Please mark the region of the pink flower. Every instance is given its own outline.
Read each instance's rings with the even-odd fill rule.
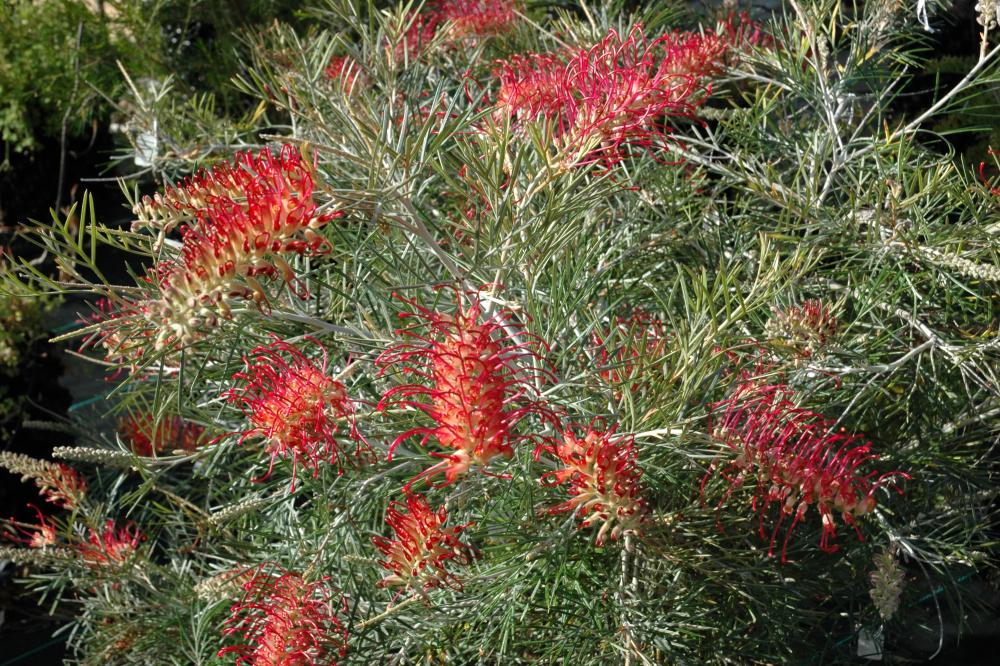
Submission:
[[[231,615],[223,632],[227,636],[239,635],[243,643],[223,648],[218,653],[219,657],[236,654],[236,665],[263,666],[331,666],[346,656],[348,632],[338,617],[338,608],[327,585],[328,577],[309,583],[301,575],[275,567],[277,573],[270,573],[268,565],[262,565],[243,586],[245,591],[243,599],[231,607]],[[341,608],[346,611],[346,600],[342,600]]]
[[[402,586],[421,592],[444,586],[461,589],[460,581],[445,567],[446,561],[454,559],[462,563],[468,563],[470,547],[459,541],[458,536],[470,523],[460,526],[446,527],[447,511],[443,506],[434,511],[423,496],[406,491],[405,506],[399,501],[392,501],[386,512],[386,522],[395,534],[394,540],[377,536],[372,538],[373,543],[387,559],[380,564],[391,573],[378,584],[383,587]]]
[[[642,470],[637,466],[634,439],[630,436],[615,437],[615,428],[606,431],[603,421],[595,419],[581,436],[568,427],[562,432],[562,441],[555,441],[545,446],[544,450],[557,457],[563,467],[542,477],[542,481],[548,485],[568,485],[569,500],[548,509],[549,513],[573,512],[580,520],[580,529],[600,525],[595,541],[598,546],[604,545],[607,535],[616,541],[621,534],[637,534],[646,509],[640,495]]]
[[[158,419],[149,411],[131,413],[119,420],[118,431],[122,438],[136,455],[147,457],[176,450],[194,451],[204,442],[205,429],[200,425],[188,422],[178,416],[168,416]]]
[[[77,550],[84,562],[93,566],[121,565],[129,561],[136,551],[141,541],[145,538],[132,522],[117,530],[113,520],[108,520],[101,532],[90,528],[87,541],[78,545]]]
[[[244,383],[224,393],[230,403],[241,405],[250,427],[241,432],[241,443],[249,439],[261,439],[270,458],[270,466],[262,481],[270,475],[276,460],[291,457],[293,474],[291,489],[294,493],[297,466],[302,465],[317,477],[321,463],[335,464],[340,472],[346,459],[360,460],[369,447],[357,428],[354,418],[354,405],[348,396],[345,385],[327,375],[328,356],[325,349],[316,339],[306,337],[322,351],[322,360],[317,363],[305,356],[299,348],[280,340],[255,348],[249,357],[244,357],[245,370],[234,375],[233,379]],[[341,430],[346,425],[354,450],[345,449],[339,438]]]
[[[422,435],[421,446],[432,436],[447,452],[430,454],[444,460],[422,473],[419,478],[444,472],[447,485],[474,466],[485,467],[496,457],[511,458],[514,443],[526,438],[515,433],[517,425],[531,413],[548,417],[551,413],[534,399],[539,394],[535,382],[548,378],[548,371],[536,367],[541,364],[538,349],[545,345],[513,321],[511,313],[500,309],[489,315],[483,306],[478,292],[459,297],[456,309],[450,313],[428,310],[412,300],[402,299],[415,309],[399,316],[423,320],[428,330],[424,333],[404,329],[396,332],[415,341],[401,343],[381,354],[376,361],[384,375],[388,369],[400,366],[403,373],[419,381],[390,388],[379,403],[380,411],[392,406],[418,409],[431,418],[433,425],[416,427],[400,435],[391,445],[389,457],[402,441],[414,435]]]
[[[782,547],[782,562],[786,561],[787,546],[794,528],[805,519],[810,506],[814,506],[820,515],[822,528],[820,547],[824,552],[835,552],[836,522],[837,515],[864,540],[856,521],[876,507],[875,491],[894,477],[911,478],[899,471],[880,475],[875,471],[862,474],[861,467],[878,459],[862,436],[832,430],[835,424],[819,414],[794,406],[792,392],[785,385],[763,385],[758,382],[743,381],[729,398],[712,406],[711,428],[714,436],[726,444],[733,458],[722,467],[721,475],[730,485],[719,502],[718,509],[749,479],[757,481],[752,506],[759,516],[759,530],[762,538],[769,538],[763,525],[771,505],[778,504],[778,516],[770,535],[769,555],[773,555],[780,528],[785,518],[792,517]],[[702,481],[703,495],[706,482],[720,466],[714,463]]]

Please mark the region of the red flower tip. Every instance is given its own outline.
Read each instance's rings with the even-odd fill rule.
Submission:
[[[270,455],[270,465],[267,473],[259,481],[269,477],[276,460],[291,457],[293,474],[291,489],[294,493],[297,468],[300,464],[317,476],[322,462],[335,464],[342,473],[344,461],[361,462],[370,448],[356,426],[353,403],[348,396],[345,385],[327,375],[328,352],[316,339],[306,337],[323,352],[319,363],[307,358],[300,349],[286,342],[277,340],[268,345],[255,348],[249,357],[244,357],[245,371],[234,374],[233,379],[243,382],[242,386],[231,389],[224,394],[231,404],[239,404],[249,422],[249,427],[241,432],[241,443],[249,439],[263,439],[265,451]],[[353,444],[353,451],[346,449],[337,439],[344,425]]]
[[[473,465],[484,468],[496,457],[512,458],[513,444],[527,438],[515,432],[519,422],[530,414],[552,419],[551,411],[539,402],[537,385],[549,378],[551,373],[542,368],[539,352],[546,345],[514,322],[511,312],[500,309],[489,315],[476,292],[457,296],[457,306],[453,313],[430,311],[412,300],[400,299],[415,308],[405,316],[423,320],[427,333],[421,334],[411,329],[398,332],[414,341],[399,344],[382,353],[376,361],[383,375],[389,368],[400,366],[400,374],[416,376],[421,382],[401,385],[387,390],[379,404],[380,409],[392,406],[418,409],[431,418],[433,425],[416,427],[400,435],[390,447],[390,457],[400,442],[414,435],[422,435],[422,444],[433,436],[447,452],[431,454],[444,460],[417,477],[429,477],[443,471],[446,484],[465,474]]]
[[[722,476],[730,485],[717,506],[718,512],[732,494],[750,478],[757,481],[752,506],[759,516],[759,530],[762,538],[769,538],[764,527],[765,516],[773,503],[779,506],[779,514],[770,535],[769,555],[773,556],[779,530],[786,516],[792,517],[783,542],[781,561],[785,563],[788,543],[794,529],[805,517],[810,506],[815,506],[821,517],[822,530],[819,547],[826,552],[836,552],[836,514],[855,530],[860,540],[864,540],[856,521],[876,507],[875,490],[898,477],[909,479],[909,475],[898,471],[880,475],[875,472],[861,474],[862,465],[878,459],[862,436],[831,430],[836,424],[814,412],[796,407],[790,399],[792,392],[784,385],[761,385],[752,381],[744,381],[727,400],[712,405],[712,432],[732,451],[733,459],[722,468]],[[714,463],[702,481],[702,495],[708,478],[717,470]]]
[[[90,528],[87,541],[77,545],[77,550],[84,562],[90,565],[97,566],[120,565],[129,561],[137,549],[141,541],[145,539],[136,526],[130,522],[120,529],[116,529],[114,520],[108,520],[101,532]]]
[[[41,496],[48,502],[69,510],[77,509],[85,497],[87,485],[83,477],[74,468],[62,463],[48,463],[35,474],[35,483],[39,490]]]
[[[219,650],[218,657],[235,653],[237,665],[262,666],[333,666],[347,654],[348,633],[338,617],[338,612],[346,610],[346,599],[342,599],[338,607],[327,584],[328,577],[309,583],[299,574],[264,564],[256,570],[250,580],[243,585],[245,592],[243,599],[231,607],[231,614],[223,631],[226,636],[239,635],[243,643]]]
[[[148,457],[177,450],[186,451],[194,451],[205,441],[205,429],[200,425],[188,422],[178,416],[168,416],[158,419],[151,412],[137,412],[128,414],[119,421],[118,431],[122,438],[136,455]]]
[[[387,559],[381,562],[382,566],[392,573],[378,583],[381,587],[401,586],[413,589],[422,593],[434,588],[447,586],[456,589],[461,589],[460,581],[445,567],[446,561],[454,559],[462,563],[468,563],[470,547],[458,540],[458,536],[470,523],[460,526],[446,527],[447,511],[443,506],[435,510],[430,507],[426,499],[421,495],[406,491],[405,502],[392,501],[386,511],[386,522],[395,534],[394,540],[377,536],[372,538],[373,543]]]
[[[582,435],[575,434],[571,425],[562,432],[562,440],[549,443],[544,449],[557,458],[563,467],[543,476],[542,481],[550,486],[568,484],[569,500],[548,509],[549,513],[573,512],[580,520],[579,529],[600,525],[595,542],[599,546],[603,546],[608,535],[616,541],[622,534],[637,534],[645,513],[645,505],[640,496],[640,480],[642,473],[636,462],[637,454],[632,436],[615,436],[615,428],[606,429],[602,420],[596,418]]]

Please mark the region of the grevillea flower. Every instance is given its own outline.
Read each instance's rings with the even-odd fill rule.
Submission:
[[[804,359],[810,358],[824,348],[836,334],[838,327],[837,318],[832,314],[829,306],[818,300],[805,300],[802,305],[783,308],[772,308],[772,315],[765,328],[766,334],[772,339],[787,347],[797,356]]]
[[[668,139],[670,118],[692,117],[711,91],[707,78],[719,72],[727,57],[735,47],[760,41],[759,31],[745,18],[736,23],[732,19],[724,24],[719,32],[703,34],[676,32],[648,41],[640,24],[636,24],[623,38],[613,29],[597,46],[571,54],[534,54],[513,57],[498,64],[495,74],[500,83],[495,102],[498,114],[523,122],[544,118],[553,128],[558,156],[565,167],[599,162],[611,166],[621,161],[631,147],[652,151],[664,147]]]
[[[378,583],[381,587],[402,586],[423,593],[431,589],[444,586],[461,589],[460,581],[445,567],[447,560],[455,560],[461,563],[468,563],[471,548],[459,541],[458,536],[470,523],[459,526],[446,527],[447,511],[443,506],[435,510],[431,508],[426,499],[421,495],[406,491],[405,502],[392,501],[386,511],[386,522],[396,535],[391,539],[378,536],[372,538],[373,543],[387,559],[381,562],[382,566],[392,573]]]
[[[472,466],[486,467],[494,457],[512,458],[514,443],[526,438],[514,432],[519,422],[531,413],[547,418],[551,413],[537,400],[539,384],[550,374],[542,368],[538,350],[545,345],[515,323],[510,312],[500,309],[489,315],[483,306],[479,292],[458,297],[457,307],[450,313],[433,311],[418,305],[414,300],[400,299],[413,306],[413,311],[401,313],[400,318],[415,318],[425,323],[425,331],[401,330],[396,333],[411,339],[384,352],[376,361],[384,375],[389,368],[401,366],[404,374],[416,377],[420,381],[393,387],[386,392],[379,404],[380,411],[392,406],[415,408],[428,415],[434,424],[414,428],[398,436],[390,448],[389,459],[400,442],[414,435],[422,435],[421,446],[432,436],[447,452],[430,454],[443,460],[419,476],[426,478],[443,471],[446,484],[465,474]]]
[[[363,86],[367,84],[367,78],[364,74],[355,60],[349,56],[340,56],[334,55],[327,66],[324,71],[326,77],[332,81],[338,82],[343,88],[344,92],[349,95],[353,92],[355,85],[359,83]]]
[[[759,26],[745,14],[738,16],[731,16],[717,25],[715,31],[697,32],[675,31],[666,36],[661,44],[673,73],[690,75],[703,79],[713,77],[721,73],[725,66],[732,61],[735,55],[753,45],[766,44],[769,39],[762,34]]]
[[[805,519],[810,506],[814,506],[820,515],[822,528],[819,547],[826,552],[836,552],[836,516],[855,529],[859,539],[864,540],[856,520],[873,511],[877,503],[875,495],[877,489],[898,477],[908,479],[909,475],[898,471],[880,475],[874,471],[862,474],[862,466],[878,459],[862,436],[833,430],[835,423],[816,413],[794,406],[792,392],[785,385],[768,385],[747,381],[740,384],[729,398],[713,405],[710,426],[714,436],[728,447],[733,458],[725,465],[713,464],[702,481],[702,494],[707,481],[720,467],[722,478],[730,485],[716,507],[719,511],[736,490],[748,480],[757,481],[752,507],[758,513],[761,538],[768,538],[764,524],[771,505],[778,504],[778,516],[770,535],[769,555],[773,555],[780,528],[786,517],[792,517],[784,538],[781,558],[784,563],[790,537],[796,526]]]
[[[404,56],[415,58],[434,38],[442,38],[446,44],[454,46],[471,42],[478,38],[501,34],[512,29],[517,20],[518,3],[513,0],[430,0],[420,13],[406,17],[408,27],[395,49],[396,60],[402,60]],[[447,26],[445,33],[440,30]]]
[[[601,419],[595,419],[582,435],[575,433],[571,425],[563,431],[561,441],[553,441],[543,448],[556,457],[562,467],[543,476],[543,483],[554,486],[568,484],[569,500],[548,509],[549,513],[573,512],[580,520],[580,529],[600,524],[595,543],[601,547],[608,536],[615,541],[621,535],[638,533],[645,511],[644,503],[640,496],[642,470],[637,466],[634,439],[630,436],[615,436],[615,428],[607,429]]]
[[[47,548],[56,544],[57,540],[56,529],[56,525],[41,512],[38,508],[33,505],[29,505],[36,513],[38,520],[38,524],[28,524],[24,525],[17,523],[12,520],[11,523],[25,536],[21,537],[14,537],[15,540],[26,544],[32,548]]]
[[[517,21],[518,4],[510,0],[438,0],[429,6],[431,12],[436,16],[439,23],[450,22],[447,38],[453,42],[462,42],[470,38],[494,35],[509,31]]]
[[[143,203],[147,211],[180,210],[193,220],[183,227],[180,257],[178,261],[162,261],[145,278],[159,290],[160,296],[129,307],[129,318],[142,317],[153,332],[154,348],[160,350],[197,340],[202,326],[210,326],[229,314],[230,299],[251,299],[261,304],[267,297],[257,278],[261,276],[279,276],[302,297],[307,294],[284,257],[288,255],[320,254],[328,249],[328,242],[315,230],[342,214],[338,211],[320,213],[313,197],[313,169],[295,148],[285,145],[277,157],[265,149],[255,158],[248,153],[237,154],[233,167],[218,167],[211,172],[203,172],[183,186],[169,191],[163,198]],[[163,233],[177,222],[148,215],[145,224]]]
[[[691,117],[707,94],[695,76],[674,71],[671,59],[665,56],[662,47],[666,37],[648,42],[641,26],[637,24],[622,38],[614,29],[598,44],[565,60],[557,56],[536,55],[512,59],[499,65],[497,73],[500,83],[497,104],[500,111],[524,121],[540,116],[552,121],[559,158],[566,166],[602,162],[612,165],[624,158],[628,145],[648,150],[663,147],[669,130],[665,121],[671,117]]]
[[[250,438],[262,440],[265,452],[270,456],[269,470],[260,481],[270,476],[276,460],[291,457],[293,474],[291,488],[294,493],[297,466],[302,465],[317,477],[321,463],[335,464],[341,473],[345,460],[359,461],[370,448],[356,427],[353,404],[344,385],[327,374],[328,358],[326,350],[316,339],[306,337],[323,353],[318,363],[306,356],[299,348],[280,340],[255,348],[248,357],[244,356],[245,370],[234,375],[233,379],[243,384],[224,393],[229,402],[240,405],[250,425],[241,432],[241,444]],[[338,437],[345,426],[352,445],[346,449]]]
[[[136,526],[130,522],[120,529],[116,529],[114,520],[108,520],[102,531],[89,530],[87,540],[76,546],[77,551],[83,561],[91,566],[101,566],[120,565],[129,561],[135,553],[141,541],[145,539]]]
[[[274,566],[262,565],[243,586],[245,593],[241,601],[233,605],[223,633],[227,636],[239,636],[243,643],[223,648],[218,653],[219,657],[236,654],[236,665],[263,666],[333,666],[346,655],[348,634],[337,613],[346,609],[346,602],[335,603],[326,578],[310,582],[297,573],[286,571]]]
[[[597,361],[599,365],[599,375],[604,381],[618,390],[626,385],[633,394],[649,383],[643,376],[652,362],[665,354],[668,341],[664,323],[646,312],[636,311],[633,315],[627,318],[616,317],[612,326],[603,331],[592,332],[592,342],[597,351]]]
[[[58,506],[71,510],[79,507],[86,495],[86,482],[75,469],[65,464],[36,459],[22,454],[0,451],[0,466],[15,474],[21,475],[23,481],[32,480],[45,500]]]
[[[149,456],[177,450],[194,451],[205,441],[205,430],[202,426],[189,422],[178,416],[168,416],[157,419],[151,412],[136,412],[123,417],[119,422],[118,431],[122,438],[136,455]]]

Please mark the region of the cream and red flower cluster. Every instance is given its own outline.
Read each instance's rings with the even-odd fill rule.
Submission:
[[[370,448],[358,429],[354,416],[354,403],[349,397],[345,386],[328,375],[328,357],[326,349],[316,339],[305,338],[321,351],[321,360],[317,363],[309,358],[296,346],[280,340],[256,348],[244,359],[245,369],[232,377],[243,384],[226,391],[224,396],[228,401],[241,407],[250,426],[241,432],[240,444],[251,438],[263,442],[264,450],[270,457],[269,470],[259,481],[269,477],[277,460],[292,457],[292,474],[291,491],[295,490],[296,472],[299,464],[318,476],[321,463],[335,464],[341,473],[345,462],[363,462]],[[353,450],[344,449],[339,436],[343,428],[347,429],[349,439],[353,442]]]
[[[521,124],[541,119],[548,123],[555,136],[558,162],[565,167],[596,164],[612,167],[635,150],[654,153],[666,146],[672,118],[693,118],[710,93],[709,77],[717,74],[736,51],[761,41],[760,33],[747,19],[730,20],[713,33],[703,34],[675,32],[649,41],[638,23],[624,37],[612,28],[601,42],[588,49],[559,54],[534,54],[515,56],[498,63],[495,75],[500,85],[495,97],[495,117]]]
[[[550,513],[572,512],[581,519],[579,528],[600,525],[595,541],[596,545],[603,546],[607,536],[616,541],[622,534],[637,534],[645,513],[645,504],[640,495],[642,470],[637,466],[634,439],[630,436],[615,436],[615,427],[608,429],[600,419],[592,422],[582,434],[569,427],[562,432],[562,439],[546,445],[544,449],[554,455],[563,467],[545,475],[542,482],[552,485],[569,484],[569,500],[548,509]]]
[[[389,539],[378,536],[372,538],[373,543],[386,558],[380,564],[391,573],[380,582],[382,587],[399,586],[423,593],[431,589],[444,586],[460,589],[462,584],[445,566],[446,561],[455,560],[461,563],[469,563],[471,548],[458,539],[459,535],[469,524],[446,527],[447,513],[445,506],[433,510],[425,497],[407,490],[403,502],[392,501],[386,511],[386,523],[394,531],[395,539]]]
[[[198,340],[205,329],[230,316],[231,301],[248,299],[260,305],[268,298],[259,277],[280,277],[297,295],[306,296],[305,289],[285,259],[290,256],[323,253],[329,244],[316,230],[342,214],[337,211],[320,212],[314,198],[313,168],[293,146],[284,145],[277,156],[265,148],[256,155],[239,152],[232,163],[201,172],[184,183],[152,198],[146,197],[136,208],[136,229],[147,228],[158,234],[157,244],[178,225],[182,225],[179,257],[159,261],[144,278],[160,292],[157,297],[118,304],[102,318],[105,324],[95,333],[112,359],[137,364],[150,350],[163,351]]]
[[[875,492],[897,478],[908,479],[910,475],[900,472],[881,474],[860,470],[864,464],[878,459],[862,436],[835,429],[835,423],[814,412],[795,406],[793,391],[783,384],[767,384],[747,379],[739,383],[728,399],[712,405],[712,434],[731,450],[733,457],[724,465],[714,464],[702,481],[702,493],[709,478],[718,471],[729,486],[716,507],[720,510],[733,493],[749,481],[755,485],[752,507],[757,512],[760,535],[769,539],[769,554],[773,555],[782,523],[790,518],[782,545],[781,560],[785,561],[790,537],[796,526],[805,519],[810,507],[815,507],[821,518],[820,549],[835,553],[837,516],[863,539],[856,520],[873,511],[877,503]],[[769,536],[765,530],[765,519],[772,505],[778,505],[778,516]]]
[[[808,359],[821,352],[838,332],[838,321],[830,307],[818,299],[805,300],[801,305],[782,308],[772,308],[772,315],[765,327],[765,332],[769,337],[789,350],[796,356],[802,359]]]
[[[240,636],[241,643],[220,649],[217,656],[236,655],[236,663],[257,666],[330,666],[346,655],[348,632],[338,616],[346,607],[346,602],[335,603],[327,578],[308,582],[301,574],[284,570],[274,565],[266,564],[259,567],[243,585],[244,597],[232,606],[230,618],[226,621],[225,636]]]

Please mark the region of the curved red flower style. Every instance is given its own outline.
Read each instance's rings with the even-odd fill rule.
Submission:
[[[245,596],[231,607],[231,614],[223,631],[224,636],[239,636],[243,643],[219,649],[218,657],[236,654],[236,665],[263,666],[332,666],[347,655],[348,631],[338,618],[338,612],[346,611],[346,600],[342,599],[340,605],[334,602],[334,596],[327,584],[328,578],[310,582],[305,580],[302,575],[265,564],[257,569],[250,580],[243,584]]]
[[[32,548],[42,549],[57,544],[56,524],[43,514],[36,506],[29,504],[28,506],[35,511],[38,519],[38,524],[20,524],[11,519],[11,523],[24,537],[13,537],[13,540],[21,542]]]
[[[296,346],[280,340],[255,348],[249,357],[244,357],[245,370],[235,374],[233,379],[244,383],[223,393],[229,402],[240,406],[249,422],[249,427],[241,432],[240,444],[249,439],[261,439],[270,458],[269,470],[258,481],[266,479],[272,472],[275,461],[291,457],[293,474],[291,488],[294,493],[297,469],[300,465],[318,475],[321,464],[327,462],[336,465],[341,474],[346,461],[360,461],[370,448],[356,426],[353,403],[342,383],[328,376],[328,357],[326,349],[317,340],[307,337],[323,354],[318,363],[310,359]],[[346,450],[338,438],[345,425],[354,450]]]
[[[615,428],[606,429],[602,420],[596,418],[582,435],[575,433],[571,425],[562,432],[562,441],[554,441],[542,447],[557,458],[564,467],[542,476],[542,482],[548,485],[568,484],[569,500],[547,509],[547,513],[573,512],[580,520],[579,529],[600,525],[595,542],[597,546],[603,546],[608,536],[615,541],[622,535],[638,534],[645,512],[645,506],[640,494],[640,480],[642,473],[636,462],[637,454],[632,436],[615,436]]]
[[[734,457],[721,468],[721,476],[730,485],[717,505],[718,512],[736,490],[748,480],[756,480],[756,487],[751,506],[758,513],[760,536],[768,539],[763,522],[771,506],[777,504],[780,512],[769,537],[769,555],[773,556],[779,530],[786,517],[791,517],[782,546],[781,561],[785,563],[788,544],[794,528],[804,519],[810,507],[815,506],[823,524],[819,547],[826,552],[836,552],[836,515],[864,540],[856,520],[871,512],[877,504],[875,492],[894,478],[910,479],[909,475],[899,471],[883,474],[873,471],[863,475],[861,467],[878,459],[862,436],[833,430],[835,423],[814,412],[797,407],[792,401],[793,393],[785,385],[765,385],[752,381],[743,381],[729,398],[713,405],[710,425],[713,435],[726,444]],[[707,481],[721,466],[713,463],[702,482],[702,495]]]
[[[194,451],[205,441],[205,428],[197,424],[186,421],[179,416],[168,416],[158,419],[149,411],[131,413],[119,420],[118,433],[136,455],[147,457],[176,450]]]
[[[456,309],[450,313],[429,310],[408,299],[400,299],[414,307],[412,312],[401,313],[399,317],[423,320],[428,330],[424,335],[411,329],[396,332],[416,342],[403,342],[382,353],[375,362],[381,367],[380,376],[399,365],[403,374],[416,377],[420,382],[401,385],[387,390],[379,404],[380,411],[393,406],[421,410],[431,418],[433,425],[416,427],[400,435],[390,446],[389,458],[402,441],[414,435],[422,435],[421,446],[432,436],[447,452],[430,454],[444,460],[421,474],[418,479],[444,472],[446,485],[468,472],[474,466],[484,468],[496,457],[512,458],[514,443],[528,438],[515,432],[520,421],[532,413],[548,419],[552,413],[537,400],[539,384],[550,376],[548,371],[541,368],[539,349],[546,349],[544,343],[527,333],[513,320],[510,312],[500,309],[489,315],[483,306],[479,293],[459,294]]]
[[[449,527],[445,526],[448,511],[443,506],[435,510],[430,507],[426,499],[421,495],[406,491],[404,503],[392,501],[386,512],[386,522],[393,530],[396,538],[390,539],[378,536],[372,538],[373,543],[387,559],[381,562],[382,566],[392,573],[378,583],[381,587],[402,586],[423,593],[431,589],[444,586],[461,589],[460,581],[445,567],[447,561],[454,559],[461,563],[468,563],[470,547],[458,540],[459,533],[473,523]]]
[[[102,531],[89,530],[87,540],[77,545],[77,551],[84,562],[93,566],[121,565],[129,561],[135,553],[141,541],[145,538],[131,521],[121,528],[115,529],[115,521],[108,519]]]

